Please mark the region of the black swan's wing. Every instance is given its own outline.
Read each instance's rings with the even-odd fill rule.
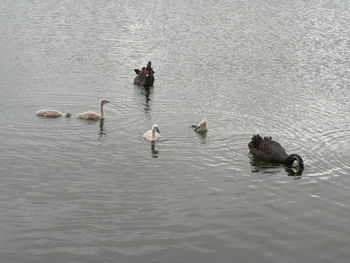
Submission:
[[[262,149],[263,151],[271,154],[275,153],[280,154],[286,154],[286,152],[284,148],[277,142],[272,140],[263,140],[262,145]]]
[[[285,150],[278,142],[271,140],[262,140],[259,144],[254,146],[253,141],[248,144],[250,151],[253,155],[255,157],[266,161],[277,162],[282,163],[285,159],[287,156],[287,154]]]
[[[253,142],[250,142],[248,145],[250,151],[254,157],[260,159],[268,161],[268,156],[264,152],[257,148],[253,145]]]

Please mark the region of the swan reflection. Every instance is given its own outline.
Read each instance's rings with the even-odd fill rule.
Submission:
[[[101,137],[107,134],[105,133],[104,128],[104,119],[100,119],[99,125],[99,129],[98,133],[99,137]]]
[[[250,154],[250,163],[252,167],[252,172],[257,172],[267,174],[276,174],[280,172],[280,167],[284,167],[285,171],[288,176],[294,176],[296,180],[297,179],[300,179],[303,172],[303,168],[284,165],[273,163],[266,162],[262,160],[256,158]]]
[[[144,111],[147,113],[151,110],[150,105],[151,97],[150,99],[151,93],[151,88],[149,87],[145,87],[144,86],[142,94],[143,93],[145,97],[145,102],[144,107],[145,105]]]
[[[155,149],[155,144],[154,140],[151,144],[151,150],[152,158],[158,158],[159,151]]]
[[[151,104],[153,91],[153,87],[149,87],[135,86],[135,93],[137,100],[142,106],[142,110],[147,114],[149,114],[151,110]]]

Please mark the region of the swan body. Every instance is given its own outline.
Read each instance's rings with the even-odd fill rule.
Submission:
[[[195,128],[194,130],[197,132],[206,132],[207,130],[207,120],[202,120],[202,121],[197,124],[199,125],[193,125],[191,126]]]
[[[43,109],[36,112],[37,117],[38,116],[44,117],[48,117],[55,118],[63,116],[70,117],[71,115],[71,113],[67,112],[68,113],[63,113],[59,111],[50,109]]]
[[[104,104],[109,103],[109,101],[105,100],[100,100],[100,114],[92,111],[88,111],[75,115],[75,117],[85,120],[97,120],[104,119],[104,110],[103,108]]]
[[[102,118],[101,114],[96,113],[96,112],[91,111],[87,111],[76,115],[76,117],[81,119],[88,120],[97,120],[102,119]]]
[[[151,127],[153,128],[147,131],[147,132],[143,134],[143,136],[146,140],[154,142],[154,141],[158,141],[160,137],[160,133],[159,128],[157,124],[155,124]]]
[[[265,137],[263,138],[259,135],[254,135],[248,145],[250,151],[254,157],[270,162],[284,164],[288,165],[292,165],[297,160],[300,169],[304,169],[304,164],[303,160],[300,156],[296,154],[292,154],[288,155],[283,147],[279,143],[275,141],[270,137]]]

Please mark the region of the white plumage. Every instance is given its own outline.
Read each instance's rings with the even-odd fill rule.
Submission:
[[[160,136],[160,133],[159,128],[157,124],[154,124],[152,127],[152,129],[147,131],[147,132],[143,134],[143,136],[146,140],[151,141],[155,141],[159,140]]]

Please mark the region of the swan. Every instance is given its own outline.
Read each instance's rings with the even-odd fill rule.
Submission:
[[[41,109],[43,110],[38,110],[36,113],[37,116],[46,117],[50,117],[54,118],[63,116],[70,117],[71,117],[72,114],[68,112],[64,113],[60,112],[60,111],[49,109]]]
[[[75,115],[75,117],[86,120],[95,120],[104,119],[104,112],[103,108],[104,104],[109,103],[109,101],[102,99],[104,100],[100,100],[100,110],[101,114],[95,113],[97,112],[89,111],[88,111]]]
[[[139,69],[134,69],[136,76],[134,79],[134,84],[139,85],[146,87],[148,87],[153,86],[154,80],[154,70],[153,70],[151,61],[148,61],[147,67],[145,68],[144,66],[141,70]]]
[[[195,128],[194,130],[197,132],[206,132],[207,130],[207,120],[202,120],[202,121],[197,124],[199,125],[193,125],[191,126]]]
[[[248,145],[250,151],[254,157],[261,159],[265,161],[283,164],[292,165],[296,160],[298,163],[300,171],[304,169],[304,164],[303,160],[300,156],[296,154],[292,154],[288,155],[283,147],[279,143],[275,141],[270,137],[265,137],[263,138],[259,135],[254,135]]]
[[[147,132],[143,134],[143,136],[146,140],[151,141],[155,141],[159,140],[160,136],[160,133],[159,128],[157,124],[154,124],[152,127],[152,129],[147,131]]]

